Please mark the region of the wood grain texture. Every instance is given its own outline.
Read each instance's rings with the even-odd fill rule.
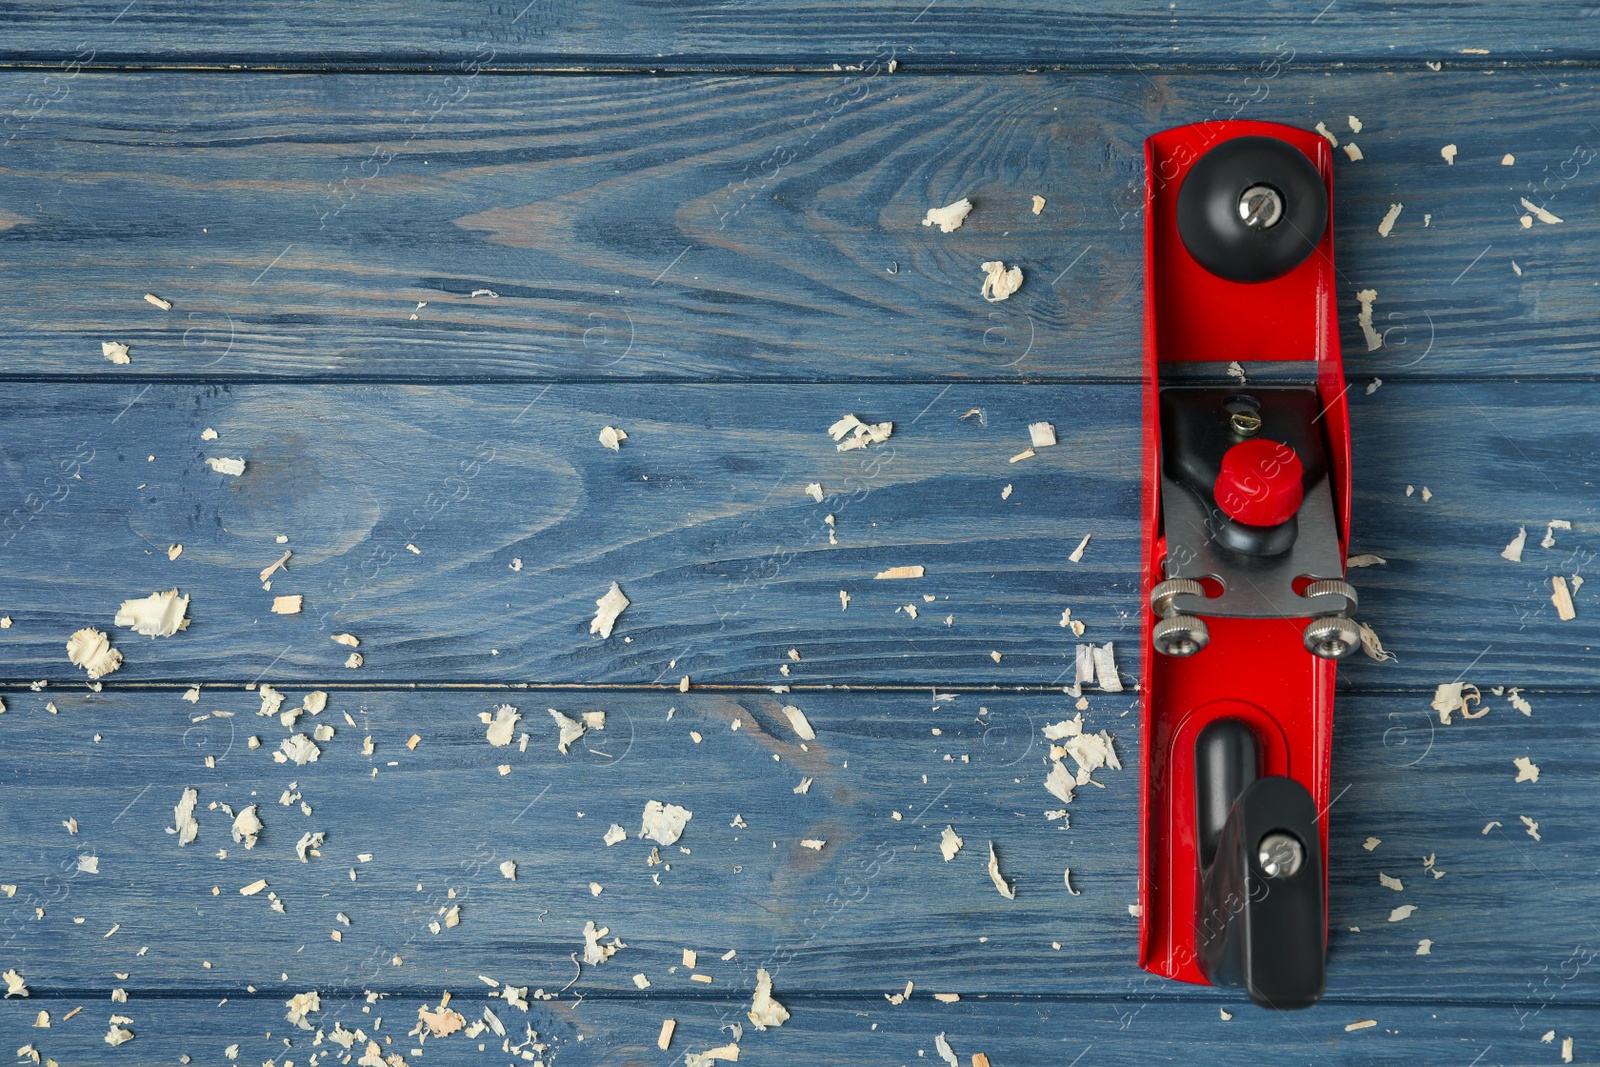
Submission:
[[[118,66],[161,64],[321,68],[444,69],[471,59],[502,69],[832,69],[883,49],[922,69],[1055,68],[1074,65],[1195,64],[1247,65],[1266,40],[1318,61],[1457,60],[1476,49],[1500,62],[1523,63],[1595,58],[1600,51],[1588,9],[1564,15],[1549,6],[1516,0],[1491,7],[1461,2],[1439,5],[1350,0],[1325,7],[1291,3],[1247,4],[1238,0],[1192,5],[1143,4],[1122,0],[1062,5],[1039,3],[1003,7],[962,0],[862,4],[788,2],[761,5],[696,2],[666,5],[620,0],[581,5],[572,0],[527,0],[483,5],[365,0],[336,8],[267,6],[247,9],[216,2],[189,5],[170,0],[147,0],[133,5],[93,0],[64,12],[8,3],[4,60],[48,63],[83,52],[99,64]]]
[[[1361,162],[1335,152],[1340,315],[1348,370],[1355,378],[1590,377],[1600,223],[1590,208],[1598,147],[1589,114],[1600,76],[1587,71],[1317,71],[1286,64],[1269,73],[939,77],[864,72],[836,78],[565,78],[3,74],[0,100],[39,101],[9,118],[0,170],[0,352],[7,376],[246,378],[824,380],[1135,380],[1140,373],[1142,138],[1174,124],[1233,115],[1331,127],[1349,141],[1348,114],[1362,119]],[[1025,268],[1024,289],[1000,305],[980,299],[981,262],[998,258]],[[919,224],[926,209],[965,196],[978,207],[951,235]],[[1378,290],[1374,322],[1386,346],[1369,354],[1357,322],[1357,291]],[[1525,195],[1566,221],[1521,227]],[[99,355],[102,340],[129,343],[132,363],[117,368]],[[1377,225],[1394,203],[1405,208],[1388,238]],[[142,301],[146,291],[174,302],[166,313]],[[1460,146],[1453,166],[1439,156],[1447,142]]]
[[[212,689],[192,706],[173,692],[108,692],[11,693],[0,729],[0,769],[9,801],[0,814],[0,879],[18,890],[4,901],[3,959],[43,994],[228,997],[246,988],[437,995],[440,989],[484,991],[477,975],[573,996],[631,994],[642,972],[655,996],[747,997],[764,966],[781,994],[882,996],[913,980],[922,993],[1062,996],[1217,1003],[1218,991],[1160,980],[1135,968],[1139,737],[1133,696],[1091,697],[1085,726],[1112,731],[1125,771],[1101,770],[1069,806],[1070,826],[1047,820],[1045,725],[1076,714],[1068,699],[1038,695],[807,694],[797,698],[817,736],[802,746],[773,695],[334,691],[321,715],[302,717],[297,729],[333,726],[317,761],[296,768],[270,756],[291,730],[258,715],[259,694]],[[1336,721],[1331,819],[1330,976],[1325,1016],[1347,1021],[1348,1005],[1467,1003],[1531,1013],[1546,1005],[1600,1004],[1593,978],[1600,740],[1591,697],[1532,692],[1529,717],[1490,695],[1487,717],[1442,727],[1422,694],[1370,694],[1342,697]],[[650,866],[651,841],[602,842],[612,822],[636,836],[647,800],[679,804],[694,812],[681,839]],[[490,747],[478,716],[507,699],[521,711],[529,746]],[[606,725],[560,753],[549,708],[607,711]],[[574,981],[585,921],[607,927],[628,946]],[[265,828],[255,849],[244,850],[212,803],[257,804]],[[183,788],[197,788],[199,837],[185,847],[166,831]],[[1002,899],[984,870],[991,840],[1017,898]],[[308,831],[327,831],[321,857],[299,862],[294,844]],[[966,842],[948,863],[937,846],[947,824]],[[427,924],[458,904],[461,924],[432,934]],[[688,947],[712,984],[692,982],[680,956]],[[1515,782],[1519,755],[1541,767],[1538,782]],[[80,855],[98,856],[98,874],[78,871]],[[270,887],[254,897],[238,890],[260,878]],[[1525,834],[1523,814],[1538,822],[1540,841]],[[281,897],[287,914],[269,911],[268,891]],[[1417,909],[1401,922],[1388,919],[1404,903]]]
[[[1283,1064],[1396,1067],[1429,1064],[1525,1065],[1537,1067],[1558,1063],[1562,1036],[1575,1037],[1574,1063],[1599,1041],[1590,1007],[1551,1004],[1521,1029],[1503,1006],[1343,1003],[1277,1016],[1231,1002],[1232,1020],[1222,1021],[1217,1000],[1149,1001],[1038,998],[967,1000],[945,1006],[924,995],[892,1008],[877,995],[787,999],[793,1018],[781,1028],[757,1034],[744,1016],[750,1001],[646,995],[533,1005],[527,1015],[483,995],[483,986],[452,992],[451,1006],[475,1021],[486,1007],[496,1013],[519,1041],[527,1024],[554,1047],[550,1063],[565,1067],[625,1067],[682,1062],[682,1055],[732,1043],[734,1022],[745,1026],[739,1063],[765,1066],[820,1063],[865,1067],[944,1062],[937,1057],[935,1036],[943,1033],[964,1066],[977,1051],[1008,1067],[1058,1067],[1109,1063],[1188,1064],[1198,1057],[1250,1067],[1278,1067]],[[228,1044],[239,1043],[239,1063],[307,1063],[306,1055],[345,1054],[286,1023],[283,1001],[301,989],[286,986],[281,992],[230,996],[226,1003],[192,998],[165,998],[112,1006],[96,1004],[68,1022],[42,1031],[27,1029],[40,1007],[58,1018],[84,1001],[53,998],[5,1001],[0,1013],[18,1042],[31,1041],[45,1054],[82,1067],[140,1062],[174,1063],[185,1053],[196,1063],[218,1062]],[[415,1067],[516,1063],[491,1034],[430,1040],[414,1056],[417,1008],[439,1006],[437,990],[384,1000],[365,1014],[359,1001],[325,999],[313,1023],[329,1033],[335,1023],[384,1039]],[[102,1041],[111,1007],[134,1019],[134,1042],[112,1050]],[[662,1019],[676,1019],[674,1043],[666,1054],[655,1047]],[[1380,1025],[1351,1032],[1344,1028],[1363,1019]],[[1559,1037],[1543,1044],[1539,1037],[1553,1028]]]
[[[1088,628],[1082,640],[1115,641],[1124,680],[1138,677],[1137,386],[196,386],[14,385],[0,443],[9,483],[0,575],[0,651],[9,681],[83,681],[64,653],[68,635],[90,624],[110,632],[127,661],[108,683],[217,681],[585,683],[749,685],[1059,686],[1072,683],[1075,639],[1060,623],[1065,607]],[[1592,586],[1578,590],[1576,619],[1560,622],[1550,599],[1552,577],[1588,574],[1593,556],[1595,430],[1571,414],[1600,402],[1596,385],[1411,383],[1352,390],[1356,482],[1355,551],[1387,557],[1388,565],[1352,571],[1362,610],[1399,662],[1348,661],[1339,674],[1346,687],[1428,687],[1463,675],[1487,684],[1594,687],[1600,620]],[[176,587],[192,598],[189,629],[153,639],[111,625],[121,601]],[[885,444],[840,454],[825,429],[846,412],[896,425]],[[632,602],[607,640],[589,632],[596,602],[616,580]],[[1062,443],[1015,464],[1035,420],[1052,421]],[[336,633],[356,634],[365,666],[347,671]],[[907,564],[926,568],[922,580],[876,581],[876,573]],[[295,553],[267,592],[257,576],[287,549]],[[214,473],[205,458],[244,458],[243,477]],[[1500,555],[1522,526],[1530,532],[1521,564]],[[617,453],[595,440],[606,424],[629,433]],[[279,595],[304,596],[301,615],[272,614]],[[1540,548],[1550,519],[1574,523]],[[1079,563],[1067,558],[1084,535],[1093,535]],[[826,495],[819,504],[803,491],[815,481]]]

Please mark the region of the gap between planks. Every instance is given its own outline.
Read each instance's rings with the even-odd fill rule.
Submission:
[[[1017,685],[829,684],[792,685],[783,693],[774,693],[772,686],[758,684],[693,684],[686,694],[680,690],[677,683],[473,682],[472,681],[318,681],[313,679],[161,681],[161,679],[104,686],[96,695],[109,696],[123,693],[168,692],[199,686],[202,690],[257,691],[262,684],[282,689],[320,689],[353,692],[463,691],[466,692],[618,692],[618,693],[678,693],[691,696],[696,693],[751,693],[787,696],[796,694],[849,693],[874,695],[874,693],[1061,694],[1064,687],[1056,684]],[[1431,698],[1437,690],[1434,686],[1353,685],[1336,689],[1336,696],[1418,696]],[[1517,686],[1517,692],[1525,695],[1579,696],[1600,694],[1600,688],[1590,686]],[[32,681],[0,681],[0,694],[35,692]],[[1115,697],[1124,695],[1137,699],[1139,691],[1131,685],[1116,693],[1086,687],[1084,696]],[[51,680],[40,694],[82,684],[81,679]]]
[[[646,62],[635,56],[534,57],[511,64],[481,66],[476,73],[504,77],[528,76],[587,77],[602,75],[645,77],[675,76],[811,76],[844,80],[860,74],[860,70],[835,69],[838,56],[812,57],[778,65],[769,57],[730,57],[719,53],[717,57],[658,57]],[[77,70],[94,73],[307,74],[444,77],[460,73],[459,59],[373,60],[358,55],[326,56],[320,61],[287,63],[264,55],[231,56],[211,61],[163,60],[135,54],[100,54]],[[1099,59],[1043,63],[1013,60],[953,62],[925,61],[916,53],[907,53],[911,66],[898,65],[895,79],[975,75],[1050,74],[1204,75],[1259,71],[1259,59],[1187,59],[1181,62]],[[1600,69],[1600,57],[1581,55],[1535,59],[1524,56],[1516,60],[1455,61],[1441,56],[1442,70],[1523,72]],[[1422,65],[1422,57],[1356,56],[1297,61],[1296,69],[1312,73],[1383,72]],[[60,53],[36,57],[30,54],[0,59],[0,71],[56,71],[62,68]]]

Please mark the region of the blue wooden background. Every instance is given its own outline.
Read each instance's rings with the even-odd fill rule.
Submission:
[[[0,1004],[0,1043],[62,1064],[356,1063],[328,1034],[359,1027],[406,1063],[674,1064],[735,1039],[750,1064],[941,1064],[935,1039],[994,1064],[1539,1064],[1600,1062],[1599,584],[1578,588],[1574,620],[1557,618],[1550,581],[1591,576],[1597,545],[1600,31],[1590,10],[1541,4],[1215,3],[645,3],[640,0],[221,5],[90,0],[63,11],[0,2],[0,617],[0,960],[30,991]],[[1343,664],[1335,735],[1329,995],[1289,1016],[1137,970],[1138,488],[1142,139],[1166,126],[1237,115],[1327,128],[1363,158],[1335,152],[1339,293],[1356,462],[1354,549],[1388,561],[1355,572],[1363,617],[1398,659]],[[1086,726],[1113,732],[1122,761],[1051,821],[1042,727],[1075,714],[1069,607],[1090,640],[1115,643],[1125,693],[1087,692]],[[417,1040],[417,1011],[448,992],[469,1022],[487,1009],[543,1046],[530,1061],[491,1032]],[[121,601],[173,587],[192,597],[188,630],[152,640],[111,624]],[[612,822],[634,832],[650,799],[693,809],[682,849],[601,840]],[[127,661],[92,692],[64,646],[85,625],[108,631]],[[896,425],[885,444],[840,454],[824,430],[846,412]],[[294,729],[258,715],[261,685],[329,700]],[[1429,702],[1451,680],[1481,686],[1486,717],[1443,724]],[[793,1018],[762,1033],[744,1017],[761,968]],[[997,306],[978,297],[983,260],[1022,264],[1023,290]],[[633,601],[607,640],[588,632],[595,602],[615,580]],[[490,747],[480,714],[517,706],[528,746]],[[627,942],[609,962],[577,968],[587,920]],[[924,210],[967,195],[978,208],[948,236],[919,225]],[[166,831],[183,789],[198,790],[199,837],[184,847]],[[274,762],[284,737],[329,726],[316,763]],[[608,720],[560,754],[550,708]],[[225,813],[255,803],[265,827],[254,849],[233,841]],[[321,993],[307,1031],[285,1019],[288,997]],[[1377,289],[1374,351],[1356,322],[1362,289]],[[985,871],[990,841],[1018,895],[1002,899]],[[1062,443],[1011,464],[1043,419]],[[546,993],[516,1009],[478,977]],[[781,709],[792,702],[817,729],[802,745]],[[948,864],[937,847],[947,825],[967,843]],[[214,473],[205,458],[245,457],[239,478]],[[1563,221],[1522,224],[1524,196]],[[299,861],[295,842],[320,830],[321,856]],[[873,580],[906,564],[927,569],[920,581]],[[595,439],[606,424],[629,434],[615,453]],[[277,595],[304,596],[300,615],[272,613]],[[292,551],[266,591],[257,572]],[[114,1014],[135,1038],[105,1043]],[[1525,528],[1521,562],[1500,555]]]

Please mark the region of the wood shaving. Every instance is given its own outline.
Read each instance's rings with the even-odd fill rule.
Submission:
[[[692,812],[683,807],[652,800],[646,804],[643,812],[641,829],[636,836],[655,841],[662,845],[670,846],[680,838],[688,821],[692,818]]]
[[[1555,215],[1545,208],[1534,204],[1528,198],[1524,197],[1519,201],[1526,210],[1540,221],[1547,224],[1557,224],[1565,221],[1560,217]]]
[[[173,306],[171,302],[151,293],[145,293],[144,300],[154,306],[164,311],[170,311]]]
[[[320,847],[326,839],[326,832],[319,831],[304,833],[295,845],[296,853],[302,863],[309,862],[309,857],[321,858]]]
[[[282,615],[295,615],[301,613],[303,604],[303,595],[285,595],[274,598],[271,610],[274,613]]]
[[[1513,562],[1521,562],[1527,538],[1527,532],[1525,527],[1519,527],[1518,533],[1501,552],[1502,557]]]
[[[947,825],[941,835],[940,848],[945,862],[949,862],[957,855],[964,845],[964,840],[954,831],[952,826]]]
[[[1417,906],[1408,904],[1397,907],[1390,912],[1388,919],[1389,922],[1395,922],[1402,921],[1408,918],[1417,910]]]
[[[1013,491],[1013,485],[1008,483],[1003,488],[1001,492],[1002,500],[1008,500]]]
[[[1543,840],[1538,832],[1540,825],[1538,822],[1526,816],[1519,816],[1519,818],[1524,824],[1526,828],[1526,833],[1537,841]]]
[[[69,661],[76,666],[85,669],[90,680],[95,680],[119,669],[123,661],[121,652],[111,647],[108,636],[99,630],[90,627],[75,631],[65,645]]]
[[[1378,291],[1374,289],[1364,289],[1356,294],[1360,309],[1357,318],[1358,323],[1363,333],[1369,352],[1379,350],[1383,344],[1383,337],[1373,328],[1373,307],[1378,297]]]
[[[984,299],[992,303],[1007,299],[1021,288],[1024,278],[1023,272],[1020,266],[1012,266],[1008,270],[1002,260],[983,262],[982,269],[987,273],[980,291]]]
[[[802,839],[800,843],[802,847],[815,851],[820,851],[826,844],[826,839]]]
[[[1123,687],[1115,664],[1113,643],[1109,642],[1102,646],[1091,646],[1095,673],[1096,685],[1104,692],[1123,692]]]
[[[1472,714],[1469,710],[1469,705],[1478,704],[1481,700],[1481,694],[1477,687],[1469,682],[1442,683],[1437,687],[1431,706],[1439,715],[1441,724],[1450,725],[1452,721],[1451,716],[1458,711],[1466,718],[1479,718],[1483,713]]]
[[[1074,796],[1074,779],[1072,774],[1061,760],[1057,759],[1052,763],[1052,767],[1045,780],[1044,785],[1048,792],[1059,799],[1064,803],[1071,803]]]
[[[1016,895],[1015,885],[1007,881],[1001,873],[998,854],[992,840],[989,844],[989,858],[987,870],[992,881],[999,893],[1008,900],[1014,900]]]
[[[1419,956],[1430,955],[1432,947],[1434,943],[1431,939],[1424,938],[1419,940],[1415,954]]]
[[[7,987],[5,998],[30,996],[30,991],[26,988],[24,976],[15,969],[10,969],[0,975],[6,983]]]
[[[239,891],[240,895],[245,896],[253,896],[258,894],[268,886],[268,882],[264,879],[260,879],[243,887]]]
[[[199,827],[193,815],[198,799],[197,788],[185,788],[182,793],[179,802],[174,808],[175,818],[173,827],[167,828],[166,833],[177,834],[180,847],[188,844],[195,840]]]
[[[1569,621],[1575,618],[1575,610],[1570,590],[1565,576],[1557,575],[1552,578],[1552,593],[1551,600],[1561,621]]]
[[[1574,1047],[1574,1039],[1571,1035],[1563,1039],[1560,1050],[1562,1062],[1567,1063],[1572,1063]]]
[[[1376,1020],[1362,1020],[1349,1024],[1344,1028],[1346,1032],[1350,1032],[1375,1027],[1378,1025]]]
[[[610,637],[615,623],[621,612],[630,605],[630,601],[624,594],[617,582],[612,582],[606,594],[595,602],[598,610],[590,626],[590,634],[598,634],[602,639]]]
[[[1403,209],[1403,204],[1391,204],[1388,211],[1380,222],[1378,228],[1378,232],[1381,237],[1389,237],[1395,223]]]
[[[135,1038],[134,1032],[121,1026],[116,1022],[109,1023],[109,1029],[104,1038],[105,1043],[115,1048]],[[124,1018],[119,1016],[114,1018]]]
[[[183,546],[181,543],[173,543],[168,550],[168,555],[169,561],[174,561],[182,554]]]
[[[1381,885],[1395,891],[1403,891],[1403,885],[1400,879],[1395,878],[1379,872],[1378,878]]]
[[[170,636],[188,627],[190,620],[185,617],[190,601],[188,595],[180,595],[176,588],[165,592],[156,592],[146,597],[123,601],[114,617],[115,625],[132,628],[138,633],[151,637]]]
[[[297,733],[283,740],[274,756],[275,762],[292,762],[297,766],[316,761],[320,757],[321,751],[313,741],[304,734]],[[408,747],[414,749],[414,744],[408,743]],[[413,740],[421,740],[415,736]]]
[[[131,362],[128,345],[120,342],[102,342],[101,347],[104,358],[117,365],[126,365]]]
[[[1530,757],[1517,757],[1512,761],[1517,768],[1516,783],[1526,782],[1535,782],[1539,781],[1540,771],[1538,765],[1534,764]]]
[[[603,837],[603,841],[608,847],[616,844],[626,839],[628,835],[626,830],[619,824],[613,823]]]
[[[352,669],[360,668],[364,663],[364,656],[359,653],[352,652],[345,660],[344,667]]]
[[[941,1032],[935,1038],[934,1044],[937,1053],[949,1067],[959,1067],[959,1060],[946,1038],[945,1033]]]
[[[1042,196],[1036,194],[1032,196],[1032,213],[1036,215],[1041,214],[1046,204],[1046,199]]]
[[[516,724],[522,719],[517,708],[508,704],[497,706],[492,714],[487,712],[480,714],[480,720],[487,723],[486,738],[491,747],[504,747],[512,742]]]
[[[666,1051],[669,1046],[676,1027],[676,1019],[669,1018],[664,1020],[656,1043],[659,1050]]]
[[[893,422],[871,424],[863,422],[853,414],[847,414],[828,427],[828,434],[837,443],[836,450],[842,452],[866,447],[870,444],[881,444],[892,435]]]
[[[1379,662],[1397,661],[1398,657],[1384,648],[1378,635],[1369,625],[1358,621],[1356,624],[1360,633],[1361,644],[1364,653],[1370,658]]]
[[[718,1061],[736,1062],[739,1057],[739,1047],[735,1042],[726,1045],[706,1050],[702,1053],[686,1053],[684,1060],[684,1067],[710,1067],[714,1063]]]
[[[1343,146],[1343,150],[1350,161],[1354,162],[1364,159],[1364,154],[1360,148],[1353,141]]]
[[[1520,691],[1517,687],[1513,687],[1508,692],[1508,698],[1513,707],[1526,716],[1531,716],[1533,710],[1531,704],[1524,698],[1520,695]]]
[[[559,727],[558,751],[564,754],[568,754],[570,744],[581,738],[587,731],[587,726],[582,720],[572,718],[553,708],[546,709]]]
[[[254,848],[260,833],[263,829],[263,824],[259,818],[257,805],[252,804],[242,810],[236,815],[232,824],[232,837],[235,842],[242,842],[247,850]]]
[[[506,860],[499,865],[499,869],[503,877],[509,880],[516,880],[517,870],[517,864],[515,860]]]
[[[1362,132],[1363,125],[1360,119],[1353,115],[1347,116],[1347,122],[1352,132],[1358,133]]]
[[[614,956],[620,949],[627,947],[619,938],[612,937],[611,942],[603,944],[599,940],[609,934],[609,927],[596,927],[592,921],[586,921],[583,931],[584,942],[583,957],[584,963],[594,965],[602,963]]]
[[[346,633],[342,634],[331,635],[331,640],[342,645],[353,648],[359,647],[360,641],[353,635]]]
[[[201,433],[199,438],[203,441],[217,440],[219,436],[218,432],[214,428],[206,427]]]
[[[419,1023],[427,1028],[428,1033],[435,1038],[444,1037],[461,1030],[466,1026],[466,1019],[456,1010],[441,1007],[437,1012],[425,1006],[418,1008]]]
[[[925,568],[921,565],[893,567],[879,572],[874,575],[875,580],[888,580],[921,578],[925,576]]]
[[[1324,122],[1318,122],[1313,129],[1327,139],[1332,147],[1339,148],[1339,142],[1337,136],[1327,128]]]
[[[809,495],[818,503],[822,503],[825,497],[823,489],[820,483],[812,482],[805,487],[804,492]]]
[[[960,227],[972,209],[972,202],[967,198],[963,198],[942,208],[929,208],[922,222],[924,226],[938,226],[941,232],[949,233]]]
[[[1013,464],[1026,459],[1034,458],[1036,455],[1035,449],[1029,448],[1012,456],[1008,461]]]
[[[1082,894],[1074,888],[1071,882],[1071,872],[1069,867],[1064,872],[1063,878],[1064,882],[1064,886],[1070,895],[1077,896]]]
[[[1452,166],[1458,153],[1458,147],[1453,143],[1442,146],[1440,151],[1441,157],[1450,165]]]
[[[260,688],[261,704],[257,714],[263,717],[269,717],[277,715],[286,697],[270,685],[264,685]]]
[[[802,710],[794,705],[786,705],[782,707],[782,712],[788,720],[792,728],[798,737],[806,741],[814,740],[816,736],[813,728]]]
[[[1548,522],[1546,532],[1540,543],[1543,548],[1552,548],[1556,546],[1555,530],[1571,531],[1572,527],[1571,521],[1558,519]]]
[[[1081,562],[1084,552],[1092,538],[1092,534],[1085,534],[1075,549],[1069,554],[1068,559],[1071,562]]]
[[[757,1029],[763,1031],[770,1027],[779,1027],[790,1018],[790,1012],[772,997],[772,979],[770,973],[764,968],[758,968],[757,982],[753,997],[752,1007],[746,1014]]]
[[[620,442],[627,439],[628,435],[623,431],[608,425],[601,430],[598,436],[599,442],[606,448],[613,451],[620,451]]]
[[[258,579],[265,584],[275,572],[280,569],[288,570],[285,565],[292,556],[292,552],[286,550],[281,557],[271,564],[260,571]]]
[[[320,994],[316,991],[307,991],[293,996],[285,1002],[287,1020],[301,1029],[309,1031],[313,1028],[307,1018],[309,1014],[320,1011]]]
[[[1048,422],[1029,423],[1030,443],[1034,448],[1053,447],[1058,443],[1055,430],[1052,424]]]
[[[216,473],[233,476],[241,476],[247,467],[244,458],[223,458],[206,457],[205,462]]]

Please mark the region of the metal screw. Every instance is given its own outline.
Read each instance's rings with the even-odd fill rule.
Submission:
[[[1269,878],[1283,878],[1293,876],[1301,869],[1305,858],[1304,847],[1300,840],[1291,834],[1281,831],[1276,831],[1263,836],[1258,847],[1258,859],[1260,867]]]
[[[1173,602],[1178,595],[1206,596],[1204,586],[1191,579],[1166,579],[1151,590],[1151,605],[1154,612],[1162,617],[1152,630],[1152,642],[1158,652],[1177,657],[1193,656],[1209,643],[1209,631],[1203,619],[1180,613]]]
[[[1258,413],[1251,411],[1237,411],[1230,414],[1230,424],[1234,432],[1240,436],[1245,437],[1253,436],[1261,430],[1262,420]]]
[[[1356,623],[1343,615],[1331,615],[1313,618],[1307,625],[1303,633],[1303,644],[1309,652],[1323,659],[1338,659],[1349,655],[1361,647],[1361,632]]]
[[[1245,190],[1238,202],[1239,216],[1246,226],[1255,229],[1267,229],[1278,223],[1283,215],[1283,202],[1281,194],[1275,189],[1266,185],[1254,185]]]

